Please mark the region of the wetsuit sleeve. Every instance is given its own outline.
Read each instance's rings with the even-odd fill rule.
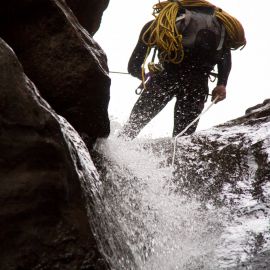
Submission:
[[[148,22],[142,29],[137,43],[132,53],[128,63],[128,72],[133,76],[139,78],[137,79],[141,79],[142,75],[141,74],[141,68],[145,58],[147,51],[147,45],[142,41],[142,37],[144,33],[150,25],[152,21],[150,22]]]
[[[227,85],[227,81],[229,76],[232,64],[231,57],[231,52],[230,48],[225,48],[222,55],[221,60],[217,63],[218,71],[218,78],[217,85]]]

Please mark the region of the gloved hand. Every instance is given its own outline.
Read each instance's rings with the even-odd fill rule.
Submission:
[[[212,93],[212,97],[211,101],[213,101],[217,98],[216,102],[214,103],[216,103],[225,99],[226,97],[226,89],[225,85],[218,85],[213,89]]]

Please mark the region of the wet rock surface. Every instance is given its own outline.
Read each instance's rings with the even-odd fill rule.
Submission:
[[[246,117],[248,116],[250,118],[257,118],[261,117],[268,116],[270,115],[270,99],[266,99],[260,104],[258,104],[247,109],[245,113],[246,113]]]
[[[177,142],[173,176],[173,181],[177,187],[175,191],[191,198],[195,198],[206,207],[210,205],[219,209],[226,209],[228,219],[224,228],[224,240],[222,250],[223,254],[220,260],[220,269],[269,269],[270,265],[269,253],[270,247],[269,215],[270,211],[270,129],[269,100],[249,110],[244,116],[207,130],[198,132],[193,135],[179,138]],[[155,142],[143,146],[157,155],[166,155],[167,161],[159,166],[170,166],[172,162],[173,150],[173,140],[159,139]]]
[[[68,5],[64,0],[13,0],[1,2],[0,19],[0,183],[0,228],[0,269],[40,270],[51,269],[71,270],[76,269],[109,269],[96,238],[99,225],[98,214],[95,210],[96,199],[94,194],[98,192],[99,178],[88,151],[98,137],[107,137],[110,131],[108,113],[110,79],[108,75],[107,59],[104,52],[91,36],[97,31],[104,9],[108,6],[108,1],[68,1]],[[72,126],[65,120],[62,116],[68,119]]]
[[[80,157],[80,151],[88,152],[77,134],[72,136],[72,128],[63,118],[59,117],[41,97],[34,85],[25,74],[13,51],[4,41],[0,40],[0,146],[0,202],[1,206],[0,213],[0,269],[10,270],[15,269],[62,269],[107,269],[107,265],[100,253],[90,226],[91,221],[90,208],[86,206],[93,202],[90,197],[86,199],[82,183],[87,182],[99,183],[95,176],[95,169],[89,157],[88,170],[82,168]],[[72,143],[75,139],[80,141],[81,149]]]

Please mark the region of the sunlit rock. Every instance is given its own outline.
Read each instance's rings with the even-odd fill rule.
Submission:
[[[100,253],[93,232],[95,232],[94,217],[97,213],[92,211],[96,202],[94,194],[98,192],[99,179],[86,147],[79,136],[65,119],[57,115],[51,108],[40,96],[34,85],[26,76],[13,52],[4,41],[0,39],[0,166],[0,269],[6,270],[17,269],[62,269],[97,269],[102,270],[107,269],[107,265]]]

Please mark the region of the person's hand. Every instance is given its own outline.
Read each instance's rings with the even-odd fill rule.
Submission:
[[[213,89],[212,93],[212,97],[211,101],[214,101],[216,99],[215,103],[216,103],[225,99],[226,97],[226,89],[225,85],[218,85]]]

